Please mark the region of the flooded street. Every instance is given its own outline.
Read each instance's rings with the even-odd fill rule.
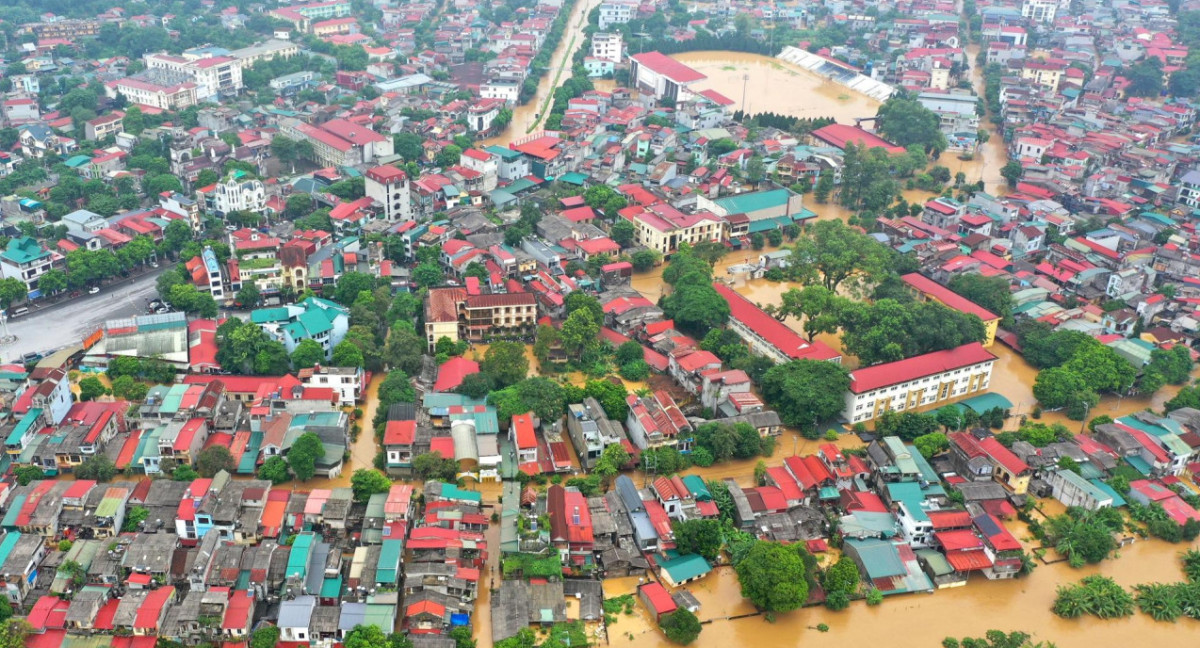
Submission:
[[[521,139],[536,129],[535,125],[549,108],[547,101],[556,89],[570,77],[572,58],[576,49],[584,46],[586,40],[583,31],[587,24],[587,15],[592,9],[600,4],[600,0],[577,0],[558,46],[551,57],[550,68],[540,80],[536,96],[522,106],[511,107],[513,116],[509,125],[502,133],[479,142],[484,147],[494,145],[507,146],[510,142]]]

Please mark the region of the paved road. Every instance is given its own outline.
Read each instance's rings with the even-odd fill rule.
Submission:
[[[145,314],[147,300],[157,296],[155,281],[164,268],[160,268],[129,281],[107,285],[96,295],[86,295],[41,308],[32,308],[28,315],[8,320],[9,332],[18,337],[15,342],[0,347],[0,357],[5,361],[12,361],[29,352],[43,352],[78,343],[87,335],[94,331],[106,320]]]

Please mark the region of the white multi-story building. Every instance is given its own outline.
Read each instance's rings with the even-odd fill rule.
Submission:
[[[211,247],[206,246],[199,257],[194,258],[184,264],[191,276],[193,285],[198,289],[208,291],[216,302],[222,303],[225,297],[224,278],[220,263]]]
[[[261,212],[265,209],[267,199],[263,183],[256,179],[241,179],[240,173],[236,173],[211,186],[197,190],[198,202],[203,203],[208,211],[222,218],[231,212],[242,211]]]
[[[621,32],[598,32],[592,36],[592,45],[591,56],[595,58],[611,61],[619,64],[622,60],[623,48],[623,42]]]
[[[309,370],[300,372],[305,387],[316,388],[331,388],[337,393],[340,406],[352,406],[357,402],[365,387],[365,373],[361,367],[327,367],[318,365]]]
[[[180,110],[196,104],[198,100],[197,85],[190,81],[166,84],[138,78],[124,78],[106,85],[106,94],[111,98],[115,98],[119,95],[125,97],[129,103],[142,105],[169,111]]]
[[[500,99],[512,104],[518,103],[521,84],[517,81],[509,80],[495,79],[480,85],[480,94],[483,99]]]
[[[605,30],[610,26],[616,24],[624,24],[630,22],[634,17],[637,7],[637,3],[626,0],[610,0],[600,5],[599,10],[598,26],[601,31]]]
[[[145,54],[143,58],[148,70],[162,70],[188,78],[196,85],[197,99],[201,101],[216,101],[219,97],[236,95],[242,88],[242,63],[235,58],[224,56],[205,56],[201,57],[187,54],[176,56],[163,53]]]
[[[368,170],[365,175],[365,195],[384,206],[384,217],[390,221],[408,221],[413,219],[411,199],[411,184],[406,172],[394,166],[379,166]]]
[[[987,391],[996,357],[977,341],[959,347],[856,370],[850,373],[850,389],[845,395],[844,419],[851,423],[867,422],[887,411],[907,411],[945,404],[962,397]]]
[[[1050,24],[1054,22],[1058,6],[1057,0],[1025,0],[1022,4],[1022,16],[1034,22]]]
[[[5,278],[17,278],[24,282],[30,291],[36,290],[39,277],[51,269],[54,255],[46,249],[32,237],[25,236],[12,239],[8,242],[6,249],[0,252],[0,274]]]
[[[276,57],[287,59],[299,54],[299,46],[295,43],[287,40],[271,39],[264,42],[230,52],[230,56],[238,60],[243,69],[253,65],[259,61],[270,60]]]

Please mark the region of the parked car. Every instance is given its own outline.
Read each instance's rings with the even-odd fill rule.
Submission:
[[[93,286],[88,289],[88,293],[91,294],[96,294],[100,292],[100,288],[97,286]]]

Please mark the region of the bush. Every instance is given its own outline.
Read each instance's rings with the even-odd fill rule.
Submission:
[[[1117,618],[1134,614],[1134,598],[1118,584],[1110,578],[1097,575],[1082,578],[1079,584],[1060,586],[1057,591],[1057,596],[1052,608],[1055,614],[1064,618],[1076,618],[1088,614],[1104,619]]]
[[[693,642],[700,635],[702,627],[694,614],[685,608],[680,608],[675,612],[664,616],[659,624],[670,641],[680,645],[687,645]]]

